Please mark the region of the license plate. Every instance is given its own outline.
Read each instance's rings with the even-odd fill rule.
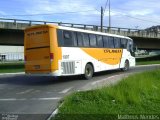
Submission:
[[[36,69],[40,69],[40,65],[35,65],[34,68]]]

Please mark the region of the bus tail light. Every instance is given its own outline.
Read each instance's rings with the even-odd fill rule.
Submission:
[[[24,64],[25,64],[27,60],[27,56],[24,56]]]
[[[54,58],[54,54],[52,53],[50,53],[50,60],[53,60]]]
[[[27,60],[27,56],[25,56],[24,59],[25,63]]]

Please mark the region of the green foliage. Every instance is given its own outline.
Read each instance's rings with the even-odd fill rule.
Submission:
[[[24,70],[24,63],[20,62],[18,63],[0,63],[0,73],[6,73],[19,72],[23,72]]]
[[[74,93],[71,95],[66,97],[62,106],[60,107],[59,112],[54,119],[57,120],[65,119],[65,120],[69,119],[72,120],[82,120],[89,119],[93,120],[108,119],[113,119],[117,118],[116,114],[159,114],[160,112],[160,81],[159,83],[160,77],[160,70],[156,70],[151,72],[146,72],[139,74],[133,75],[129,77],[124,79],[120,82],[114,86],[106,87],[100,89],[83,92],[78,92]]]
[[[138,65],[142,65],[155,64],[160,64],[160,55],[158,55],[156,56],[144,58],[136,58],[136,64]]]

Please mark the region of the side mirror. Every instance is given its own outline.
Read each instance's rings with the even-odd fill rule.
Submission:
[[[137,47],[134,43],[133,47],[133,51],[136,52],[137,52]]]

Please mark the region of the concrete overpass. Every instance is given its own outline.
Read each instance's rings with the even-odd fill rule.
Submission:
[[[88,25],[81,24],[63,23],[54,22],[40,21],[21,20],[13,19],[6,19],[0,18],[0,45],[16,45],[23,46],[24,44],[24,29],[27,27],[32,26],[38,24],[59,24],[57,25],[72,27],[84,29],[98,31],[100,31],[100,26]],[[103,28],[103,32],[127,36],[131,37],[134,41],[139,49],[160,49],[160,33],[159,33],[155,31],[153,32],[144,30],[134,29],[123,28],[111,27],[111,28],[104,26]]]

